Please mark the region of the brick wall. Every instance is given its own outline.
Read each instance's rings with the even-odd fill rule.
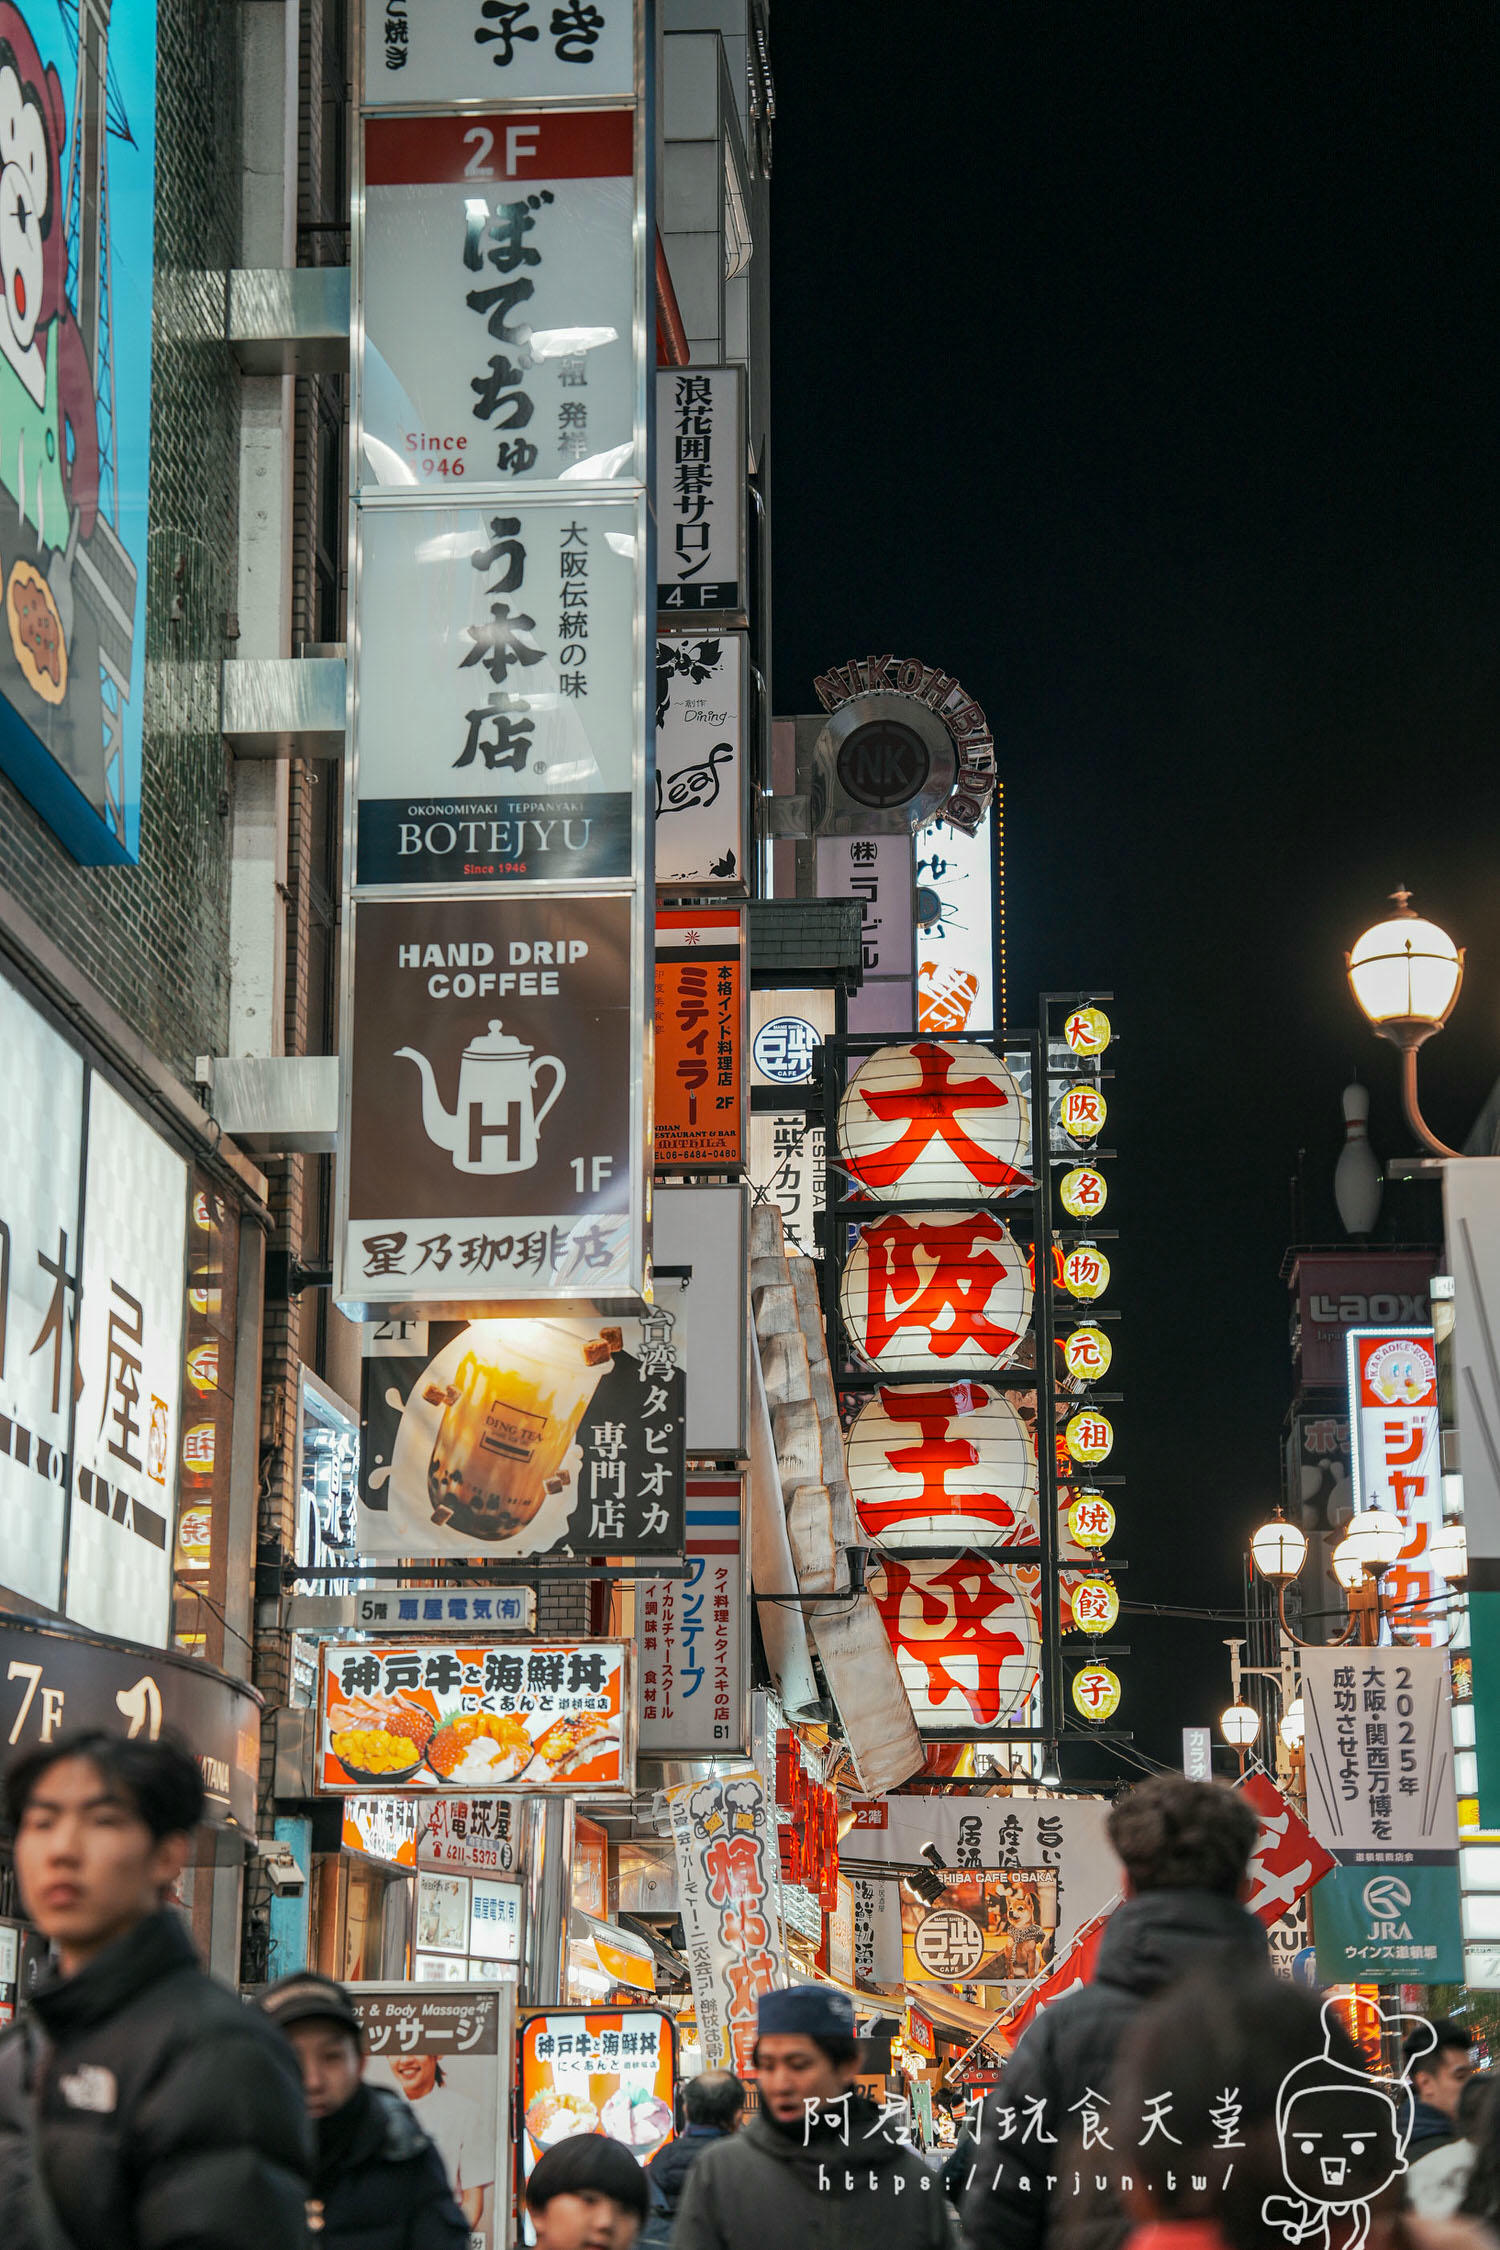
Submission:
[[[143,803],[140,868],[80,868],[4,776],[0,776],[0,882],[12,891],[168,1064],[189,1079],[196,1053],[222,1051],[227,1024],[229,839],[226,756],[219,738],[219,670],[231,608],[236,528],[238,385],[223,340],[224,273],[234,258],[239,140],[234,9],[217,0],[159,0],[157,207],[153,389],[153,462],[149,515]]]

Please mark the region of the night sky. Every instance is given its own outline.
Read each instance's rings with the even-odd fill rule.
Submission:
[[[1376,1150],[1405,1154],[1393,1052],[1372,1039],[1346,991],[1342,954],[1399,882],[1468,949],[1467,981],[1452,1023],[1423,1055],[1424,1106],[1436,1131],[1459,1142],[1500,1069],[1500,890],[1494,874],[1500,695],[1500,462],[1497,458],[1497,19],[1491,6],[1162,5],[1146,0],[872,7],[784,0],[772,17],[777,100],[773,202],[774,693],[777,712],[814,710],[813,674],[850,656],[892,649],[955,672],[988,712],[1005,789],[1011,1023],[1029,1024],[1040,987],[1110,987],[1120,1037],[1113,1100],[1117,1421],[1126,1599],[1200,1605],[1236,1602],[1243,1540],[1279,1495],[1279,1432],[1291,1385],[1281,1259],[1292,1234],[1288,1182],[1307,1149],[1304,1240],[1337,1241],[1330,1180],[1342,1133],[1338,1095],[1356,1068],[1373,1090]],[[1177,1761],[1181,1724],[1209,1722],[1229,1698],[1224,1625],[1132,1618],[1122,1714],[1152,1756]]]

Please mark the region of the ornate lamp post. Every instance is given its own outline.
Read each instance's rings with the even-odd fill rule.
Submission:
[[[1392,894],[1396,913],[1366,930],[1346,956],[1346,967],[1353,996],[1376,1034],[1396,1046],[1401,1053],[1403,1108],[1409,1127],[1422,1146],[1435,1156],[1452,1157],[1458,1154],[1432,1134],[1421,1115],[1417,1087],[1417,1051],[1423,1042],[1443,1027],[1456,1002],[1462,982],[1464,954],[1439,926],[1416,915],[1409,905],[1409,894],[1403,887]]]

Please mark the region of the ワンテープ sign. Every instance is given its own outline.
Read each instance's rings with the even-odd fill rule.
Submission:
[[[642,1318],[618,1321],[514,1320],[426,1325],[424,1347],[399,1356],[387,1352],[365,1358],[360,1487],[352,1550],[369,1559],[505,1558],[551,1554],[682,1554],[686,1379],[675,1348],[673,1313],[660,1308]]]
[[[616,1641],[577,1643],[510,1642],[465,1646],[427,1642],[398,1644],[325,1641],[321,1647],[321,1718],[316,1787],[330,1793],[502,1790],[515,1782],[523,1793],[617,1795],[632,1788],[634,1755],[630,1643]]]
[[[363,1306],[370,1318],[401,1303],[456,1317],[538,1303],[638,1302],[642,1283],[643,1130],[638,1043],[632,1037],[643,971],[641,929],[630,896],[570,898],[509,896],[489,899],[360,901],[353,909],[354,981],[345,1045],[340,1300]]]
[[[638,1592],[638,1645],[640,1653],[640,1743],[643,1753],[720,1757],[746,1750],[747,1686],[741,1515],[742,1486],[739,1478],[693,1478],[689,1484],[686,1514],[686,1577],[642,1580]]]
[[[644,787],[644,716],[636,626],[643,519],[636,497],[528,499],[507,494],[483,506],[430,508],[405,500],[360,509],[354,775],[357,885],[507,885],[630,876],[636,872],[632,813]]]
[[[590,482],[644,474],[636,460],[634,120],[629,108],[371,118],[364,132],[363,322],[359,328],[360,482],[463,497],[465,488],[525,480]]]

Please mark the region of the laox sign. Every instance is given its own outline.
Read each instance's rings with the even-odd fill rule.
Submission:
[[[1426,1325],[1430,1320],[1429,1300],[1426,1291],[1408,1293],[1378,1292],[1369,1294],[1347,1293],[1336,1299],[1323,1293],[1311,1293],[1307,1301],[1310,1317],[1318,1321],[1348,1325]]]

